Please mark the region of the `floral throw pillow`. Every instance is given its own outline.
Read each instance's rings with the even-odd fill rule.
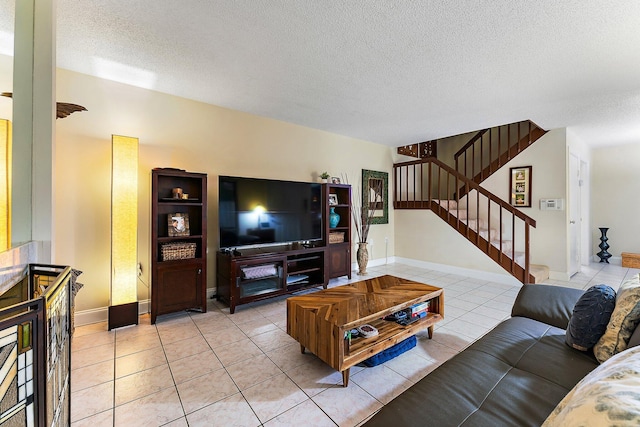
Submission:
[[[624,282],[620,287],[617,294],[615,306],[606,330],[602,336],[594,346],[594,354],[601,363],[605,361],[614,355],[626,349],[631,336],[640,322],[640,274]]]
[[[542,427],[589,427],[614,426],[623,427],[640,425],[640,347],[635,347],[617,354],[599,366],[586,376],[568,393],[544,422]]]

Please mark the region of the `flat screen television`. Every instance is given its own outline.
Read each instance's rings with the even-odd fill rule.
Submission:
[[[321,184],[242,177],[219,176],[219,223],[220,249],[283,244],[295,242],[317,241],[323,239],[323,229]]]

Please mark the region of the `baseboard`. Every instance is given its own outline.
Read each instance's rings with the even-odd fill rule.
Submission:
[[[389,257],[387,258],[372,259],[367,262],[367,267],[374,267],[392,263],[397,262],[396,257]],[[352,265],[352,271],[358,271],[359,269],[357,262],[353,262]]]
[[[75,326],[81,326],[95,323],[106,322],[108,321],[108,306],[99,308],[79,311],[75,311]],[[139,315],[150,313],[150,299],[138,301],[139,305],[138,310]],[[209,299],[216,297],[216,288],[207,288],[206,298]]]
[[[108,306],[87,310],[75,311],[75,318],[74,323],[76,327],[95,323],[106,322],[108,321]],[[138,307],[138,314],[141,315],[148,313],[150,310],[150,300],[140,300]]]
[[[394,257],[396,263],[403,263],[412,266],[434,270],[450,274],[455,274],[463,276],[473,277],[482,280],[511,285],[518,286],[522,285],[519,281],[509,274],[500,274],[454,266],[423,261],[399,257]]]
[[[622,266],[622,257],[612,256],[612,257],[608,259],[609,263],[610,264]],[[592,255],[592,261],[596,263],[600,263],[600,258],[596,255]],[[601,264],[605,264],[607,263],[603,263]]]

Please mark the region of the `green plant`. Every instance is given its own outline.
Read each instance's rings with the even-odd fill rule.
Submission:
[[[330,177],[329,173],[325,171],[320,174],[320,178],[323,179],[328,179]]]

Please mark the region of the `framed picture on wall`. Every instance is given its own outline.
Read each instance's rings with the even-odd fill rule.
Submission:
[[[388,173],[362,169],[362,207],[371,218],[370,224],[388,224]]]
[[[519,207],[531,207],[531,186],[532,166],[526,166],[524,167],[520,167],[510,168],[510,202],[512,206]]]

